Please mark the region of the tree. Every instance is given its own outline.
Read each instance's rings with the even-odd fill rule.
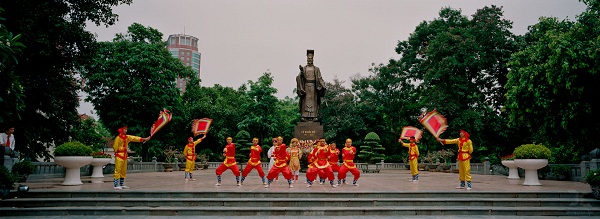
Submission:
[[[576,22],[565,20],[559,21],[555,18],[541,18],[537,24],[531,26],[523,38],[524,48],[512,56],[509,63],[510,71],[506,85],[507,93],[507,99],[506,110],[509,115],[509,124],[514,127],[525,127],[532,135],[532,141],[546,144],[555,151],[560,151],[564,156],[559,158],[559,162],[577,162],[581,154],[592,150],[600,139],[597,134],[600,128],[595,125],[600,123],[600,118],[597,117],[599,106],[595,98],[600,91],[597,85],[600,81],[599,69],[600,47],[597,40],[600,33],[600,2],[596,0],[584,0],[588,7],[585,12],[579,15]]]
[[[89,1],[69,0],[42,1],[28,0],[6,0],[0,2],[0,8],[5,8],[6,28],[14,33],[26,33],[18,40],[26,46],[17,57],[18,64],[13,69],[13,73],[18,78],[23,90],[23,96],[7,100],[6,105],[16,107],[24,106],[24,111],[20,112],[18,117],[12,120],[20,130],[15,133],[20,142],[15,146],[24,156],[35,159],[38,155],[49,159],[47,147],[54,145],[59,145],[69,140],[71,129],[78,121],[76,109],[79,103],[77,93],[80,87],[75,77],[75,70],[89,61],[95,50],[95,39],[93,34],[85,30],[86,22],[90,21],[97,25],[113,25],[118,16],[112,12],[112,7],[125,3],[130,4],[132,0],[93,0]],[[21,104],[19,99],[24,100]]]
[[[234,140],[235,140],[236,150],[236,161],[241,163],[246,162],[248,161],[250,152],[250,148],[253,144],[252,139],[250,135],[247,131],[243,130],[241,130],[236,134]]]
[[[81,117],[80,121],[73,129],[73,135],[72,140],[80,142],[86,145],[91,147],[95,150],[100,150],[106,148],[111,135],[107,129],[100,123],[91,117],[85,118]]]
[[[118,34],[112,42],[98,42],[98,50],[93,60],[81,73],[86,81],[85,91],[89,94],[87,100],[93,104],[99,117],[109,130],[114,130],[123,125],[128,125],[128,133],[144,137],[149,135],[149,128],[155,121],[160,110],[165,108],[173,112],[173,120],[179,120],[181,116],[180,108],[181,104],[180,92],[173,83],[178,76],[182,78],[190,78],[194,76],[193,70],[183,65],[180,60],[173,58],[166,48],[165,43],[161,41],[162,33],[155,29],[135,23],[128,27],[128,32],[124,34]],[[148,158],[148,147],[164,147],[167,141],[161,138],[160,134],[141,146],[141,157]],[[133,149],[140,149],[138,144],[134,144]],[[186,137],[180,141],[185,141]]]
[[[375,133],[373,132],[369,132],[365,137],[363,143],[360,147],[360,150],[358,156],[359,157],[365,161],[369,163],[374,163],[378,161],[384,160],[384,156],[383,152],[386,149],[379,144],[380,140],[379,136]]]
[[[272,87],[273,78],[270,72],[266,71],[256,82],[248,81],[249,89],[247,93],[250,100],[244,102],[241,106],[245,113],[245,118],[238,123],[238,129],[251,130],[260,140],[265,138],[270,135],[280,135],[280,130],[277,130],[279,122],[277,115],[277,104],[278,100],[274,95],[278,90]]]
[[[339,80],[336,76],[332,83],[328,82],[324,83],[327,90],[323,99],[320,112],[320,120],[324,125],[325,138],[330,142],[345,142],[346,138],[357,139],[365,133],[368,127],[359,111],[359,104],[351,90],[343,86],[344,81]]]
[[[15,74],[14,69],[18,63],[17,56],[25,46],[18,40],[21,38],[21,34],[15,35],[7,29],[5,25],[2,24],[5,22],[0,22],[0,76],[3,80],[0,81],[0,86],[3,90],[0,90],[0,124],[11,124],[21,119],[21,114],[24,110],[24,92],[18,76]],[[0,14],[5,10],[0,8]],[[4,18],[0,17],[0,21],[4,21]]]

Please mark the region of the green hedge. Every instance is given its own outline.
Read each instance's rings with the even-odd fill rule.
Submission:
[[[517,159],[548,159],[550,158],[552,153],[550,149],[541,144],[525,144],[515,148],[514,153],[514,158]]]
[[[80,142],[76,141],[71,141],[73,142],[67,142],[57,147],[54,152],[54,156],[91,156],[93,150],[91,147],[87,146]]]

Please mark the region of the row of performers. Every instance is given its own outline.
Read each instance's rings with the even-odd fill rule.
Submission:
[[[253,138],[253,144],[250,148],[250,157],[248,163],[242,172],[240,177],[240,172],[235,159],[235,145],[232,141],[232,137],[227,137],[227,144],[223,151],[225,158],[224,162],[216,169],[217,181],[216,187],[221,185],[221,176],[226,170],[230,169],[235,176],[237,185],[241,186],[250,172],[255,168],[265,187],[269,188],[273,180],[277,179],[280,173],[288,182],[290,189],[293,183],[299,181],[300,161],[302,155],[299,140],[295,138],[291,140],[289,149],[283,142],[283,137],[273,138],[273,147],[270,148],[268,154],[272,161],[269,165],[269,170],[266,176],[262,168],[260,156],[262,149],[258,142],[257,138]],[[356,149],[352,144],[352,140],[347,138],[345,146],[341,151],[333,145],[327,145],[325,139],[320,139],[313,149],[307,156],[309,164],[306,174],[307,187],[311,187],[313,183],[316,179],[317,175],[323,180],[328,179],[332,187],[336,187],[340,184],[345,182],[347,173],[349,172],[354,175],[353,185],[358,186],[357,181],[360,177],[360,173],[354,163],[354,157],[356,153]],[[190,138],[190,142],[184,151],[184,155],[188,151],[193,155],[193,149],[196,142],[192,142]],[[191,175],[192,168],[186,168],[186,180],[195,180]],[[342,154],[343,165],[338,165],[339,159],[339,154]],[[338,172],[338,181],[336,184],[334,172]],[[193,160],[188,158],[187,162],[193,167]],[[188,178],[188,171],[190,178]]]

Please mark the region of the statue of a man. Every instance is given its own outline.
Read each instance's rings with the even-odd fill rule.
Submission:
[[[318,121],[318,112],[320,107],[321,99],[324,95],[326,90],[324,86],[324,81],[322,78],[321,73],[319,68],[313,65],[314,50],[307,50],[307,65],[303,67],[300,64],[300,74],[296,77],[297,85],[297,93],[299,97],[299,105],[301,116],[301,121]]]

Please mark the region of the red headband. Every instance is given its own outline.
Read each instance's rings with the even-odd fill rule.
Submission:
[[[193,141],[193,137],[189,137],[188,140],[189,141]]]
[[[118,129],[119,134],[123,134],[123,130],[128,128],[126,127],[128,126],[124,126]]]
[[[468,139],[470,138],[470,134],[464,130],[460,130],[461,133],[464,133],[464,137]]]

